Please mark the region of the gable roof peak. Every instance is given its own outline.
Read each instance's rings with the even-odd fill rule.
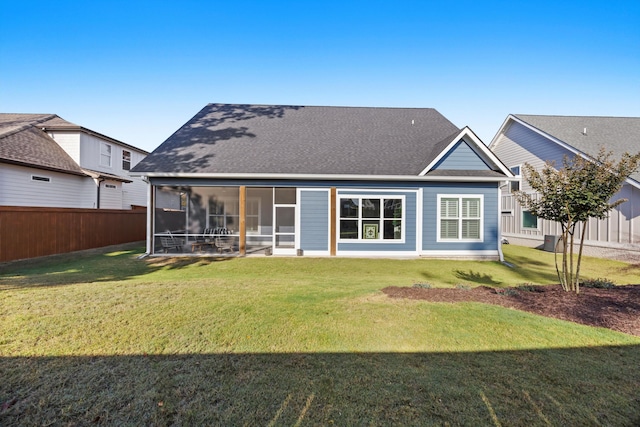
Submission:
[[[615,159],[619,159],[625,152],[632,154],[639,152],[638,142],[640,138],[640,117],[572,116],[510,114],[490,144],[491,149],[495,149],[502,139],[500,135],[506,133],[510,122],[516,123],[529,129],[572,153],[587,157],[594,157],[602,147],[613,153]],[[631,179],[640,182],[640,171],[631,175]]]

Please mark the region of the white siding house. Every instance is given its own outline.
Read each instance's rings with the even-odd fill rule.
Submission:
[[[140,178],[130,176],[129,170],[146,156],[147,152],[122,142],[66,121],[55,115],[39,114],[0,114],[0,206],[34,206],[121,209],[130,209],[135,206],[146,206],[146,183]]]
[[[548,160],[561,167],[564,157],[596,155],[601,146],[619,156],[625,152],[634,153],[640,151],[640,118],[559,116],[509,115],[488,147],[517,175],[521,175],[523,164],[528,163],[539,171]],[[640,251],[640,173],[636,172],[625,183],[622,189],[612,200],[624,198],[629,200],[611,211],[607,219],[601,220],[593,219],[589,221],[584,244],[588,246]],[[503,193],[501,203],[501,224],[503,237],[531,245],[541,244],[547,235],[561,235],[560,224],[536,218],[520,207],[511,193],[518,189],[525,192],[533,192],[524,178],[518,183],[513,183]]]
[[[7,206],[34,206],[80,208],[94,208],[95,186],[92,181],[82,176],[48,170],[38,170],[31,167],[9,164],[0,164],[0,205]]]

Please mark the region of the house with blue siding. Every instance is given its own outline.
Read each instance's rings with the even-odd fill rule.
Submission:
[[[514,175],[468,127],[460,129],[433,108],[381,108],[210,104],[205,107],[131,171],[149,181],[148,254],[200,253],[296,255],[300,256],[429,257],[501,259],[499,208],[501,189]]]

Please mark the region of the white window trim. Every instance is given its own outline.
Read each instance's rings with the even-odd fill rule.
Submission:
[[[484,240],[484,195],[482,194],[437,194],[437,206],[436,229],[436,242],[454,242],[458,243],[471,242],[483,242]],[[464,239],[460,237],[455,239],[445,239],[441,237],[441,198],[457,198],[461,204],[462,198],[471,198],[480,199],[480,223],[479,227],[480,231],[480,239]],[[460,213],[458,219],[460,222],[462,219],[462,209],[460,204],[459,209]],[[461,227],[459,222],[459,235],[461,235]]]
[[[246,204],[253,203],[257,202],[258,208],[257,215],[247,215],[247,209],[245,209],[245,224],[247,218],[252,217],[257,218],[258,227],[257,231],[249,231],[246,225],[246,236],[261,236],[262,232],[262,199],[258,197],[247,197]]]
[[[101,141],[100,146],[100,159],[99,164],[102,166],[111,168],[112,167],[113,159],[113,146],[107,143]],[[102,160],[107,158],[107,153],[102,150],[106,147],[110,148],[108,155],[109,162],[106,165]]]
[[[517,182],[518,184],[519,190],[522,190],[522,170],[523,166],[522,164],[519,164],[509,167],[509,169],[514,175],[518,180],[517,181],[510,181],[508,185],[509,193],[509,194],[513,194],[512,185],[513,182]],[[515,172],[512,169],[517,167],[519,171],[519,172],[516,176]]]
[[[341,194],[336,195],[336,223],[337,243],[359,243],[382,244],[404,244],[406,239],[406,196],[402,194],[395,195],[389,194],[384,195],[376,194]],[[342,219],[340,215],[340,200],[345,198],[362,199],[378,199],[382,200],[387,199],[400,199],[402,204],[402,216],[400,220],[402,221],[401,235],[401,239],[383,239],[383,228],[378,231],[379,237],[378,239],[363,239],[360,232],[362,225],[363,218],[359,215],[357,219],[358,223],[358,233],[360,237],[357,239],[340,239],[340,222]],[[383,216],[379,221],[384,221]]]
[[[537,227],[525,227],[524,224],[524,213],[526,212],[530,212],[530,210],[528,209],[523,209],[521,210],[520,219],[520,228],[521,230],[534,231],[540,231],[541,219],[542,218],[537,217],[536,226]]]
[[[236,199],[229,197],[224,197],[216,200],[222,201],[225,206],[225,211],[224,215],[217,215],[211,214],[210,207],[210,199],[207,203],[206,208],[207,221],[206,222],[207,228],[214,228],[211,224],[211,217],[224,216],[225,220],[225,229],[228,216],[229,217],[236,217],[236,215],[227,215],[226,208],[227,203],[234,203]],[[248,232],[247,230],[247,235],[254,237],[258,236],[262,236],[262,213],[261,198],[257,197],[251,197],[247,198],[247,202],[258,202],[258,215],[250,215],[258,218],[258,232]],[[239,220],[236,226],[235,232],[239,232]],[[240,220],[239,212],[237,216]]]
[[[131,170],[132,166],[132,152],[129,150],[122,149],[122,170],[129,171]],[[129,158],[128,162],[129,164],[129,168],[125,169],[124,167],[125,159],[125,153],[129,153]]]

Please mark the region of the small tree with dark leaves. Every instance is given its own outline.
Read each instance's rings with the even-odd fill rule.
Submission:
[[[540,173],[528,164],[523,165],[524,176],[531,187],[537,194],[529,194],[519,191],[515,193],[517,201],[537,217],[558,222],[561,226],[562,262],[558,266],[558,251],[556,250],[556,270],[562,286],[564,290],[579,293],[579,278],[584,239],[587,223],[590,218],[605,219],[610,210],[628,200],[622,199],[611,201],[612,197],[619,191],[627,178],[640,167],[640,153],[633,155],[626,153],[616,162],[612,157],[612,153],[601,148],[597,156],[592,158],[587,158],[577,155],[572,158],[564,156],[563,167],[557,170],[552,162],[547,162]],[[574,238],[577,229],[581,230],[579,238],[579,249],[576,261],[574,258]]]

